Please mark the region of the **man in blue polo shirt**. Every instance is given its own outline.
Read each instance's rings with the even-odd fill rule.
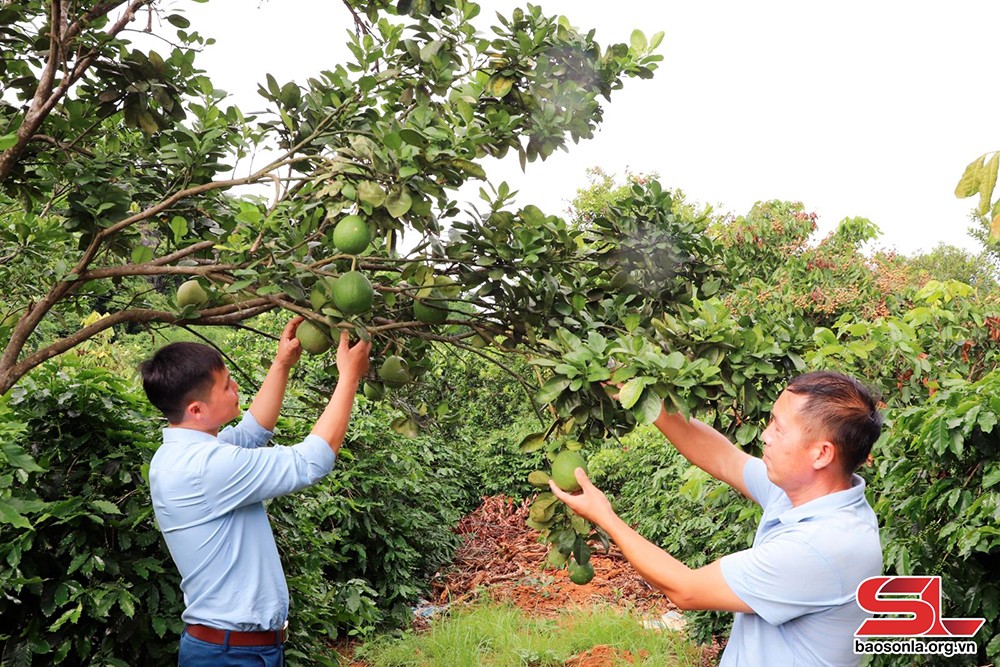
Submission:
[[[605,496],[577,469],[582,491],[572,496],[550,483],[554,493],[575,511],[604,529],[640,575],[668,596],[680,609],[736,611],[733,629],[721,661],[721,667],[856,666],[860,658],[853,653],[853,634],[867,615],[856,603],[856,589],[863,580],[881,573],[882,559],[877,520],[864,495],[865,483],[855,472],[866,460],[881,431],[882,419],[868,390],[853,378],[830,372],[814,372],[794,378],[774,404],[770,423],[762,435],[764,455],[757,460],[731,444],[721,433],[699,421],[663,411],[655,424],[687,460],[762,505],[763,514],[752,548],[726,556],[703,567],[693,570],[638,534],[617,516]]]
[[[289,594],[263,501],[313,485],[331,471],[346,431],[358,384],[369,365],[370,342],[349,345],[348,334],[342,332],[336,360],[340,378],[327,406],[305,440],[291,447],[265,446],[273,433],[291,369],[301,356],[301,346],[294,336],[301,317],[290,320],[279,341],[278,351],[256,397],[238,425],[221,428],[240,415],[238,389],[218,351],[200,343],[173,343],[162,348],[139,367],[147,397],[168,419],[162,442],[151,462],[149,472],[151,496],[157,522],[180,574],[185,605],[178,663],[181,667],[235,667],[245,665],[276,667],[283,665]]]

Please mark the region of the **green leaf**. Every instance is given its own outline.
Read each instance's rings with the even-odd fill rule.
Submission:
[[[528,453],[536,451],[544,447],[546,443],[545,433],[533,433],[524,438],[519,445],[519,450],[523,453]]]
[[[980,199],[979,208],[979,214],[984,217],[989,211],[991,207],[991,200],[996,185],[998,173],[998,168],[1000,168],[1000,152],[993,154],[992,158],[986,164],[981,174],[979,190]]]
[[[385,200],[385,208],[393,218],[399,219],[409,211],[412,205],[412,198],[405,187],[393,189]]]
[[[433,40],[421,48],[419,52],[419,57],[422,62],[428,62],[434,58],[446,42],[443,40]]]
[[[428,139],[421,133],[415,129],[407,128],[399,129],[399,137],[405,142],[411,145],[419,147],[424,147],[428,145]]]
[[[570,385],[571,381],[569,378],[561,377],[552,377],[540,389],[534,399],[540,404],[546,404],[551,403],[556,400],[565,389]]]
[[[17,133],[10,133],[12,134],[0,135],[0,151],[4,151],[16,145],[17,141]]]
[[[639,400],[644,390],[651,380],[646,377],[638,377],[629,381],[620,388],[619,399],[622,407],[626,409],[631,409]]]
[[[155,118],[149,110],[142,110],[138,116],[138,123],[143,132],[150,135],[154,134],[159,131],[159,127],[155,119]]]
[[[8,506],[6,502],[0,502],[0,523],[4,523],[12,525],[17,528],[31,529],[32,525],[28,519]]]
[[[179,243],[188,233],[188,225],[186,219],[181,216],[173,216],[169,225],[173,235],[173,239],[175,243]]]
[[[405,417],[400,417],[393,420],[390,425],[392,430],[408,438],[416,438],[420,433],[420,426],[412,419]]]
[[[133,264],[140,264],[148,262],[152,260],[154,255],[152,248],[141,244],[133,248],[131,255],[131,260]]]
[[[90,502],[90,506],[95,509],[102,512],[112,514],[120,515],[122,513],[115,504],[105,500],[94,500]]]
[[[134,606],[135,598],[127,591],[124,590],[119,592],[118,597],[119,606],[128,618],[133,618],[135,614],[135,604]]]
[[[665,367],[678,370],[684,366],[687,360],[685,356],[680,351],[675,351],[667,355],[664,361]]]
[[[359,200],[376,208],[382,206],[386,198],[385,192],[380,185],[372,181],[364,181],[357,185],[357,195]]]
[[[646,424],[654,422],[660,415],[663,409],[663,401],[652,389],[646,388],[636,407],[633,412],[639,422]]]
[[[478,179],[486,179],[486,173],[482,166],[471,161],[463,159],[454,159],[449,163],[453,166],[468,175]]]
[[[966,198],[974,195],[978,193],[980,189],[981,174],[985,160],[985,155],[978,158],[968,165],[955,190],[955,194],[957,198]]]
[[[514,82],[513,78],[504,76],[498,73],[494,73],[489,79],[484,91],[486,95],[498,99],[505,97],[512,89]]]
[[[27,472],[45,472],[46,469],[38,465],[36,461],[25,451],[23,447],[13,443],[4,443],[0,445],[0,449],[11,465]]]
[[[737,442],[741,445],[746,445],[753,441],[757,437],[759,430],[757,425],[750,423],[744,423],[737,429],[736,436]]]
[[[186,17],[176,14],[172,14],[166,17],[167,21],[176,27],[182,29],[186,29],[190,27],[190,21]]]
[[[75,624],[78,621],[83,609],[82,602],[79,602],[76,607],[65,612],[49,627],[49,632],[54,632],[67,623],[71,623]]]
[[[987,489],[1000,483],[1000,464],[996,463],[988,465],[982,480],[982,488]]]
[[[72,574],[78,570],[89,557],[89,552],[84,552],[76,555],[72,560],[67,570],[67,575]]]
[[[638,54],[645,54],[648,48],[648,43],[647,39],[642,31],[636,28],[631,34],[630,41],[631,49]]]

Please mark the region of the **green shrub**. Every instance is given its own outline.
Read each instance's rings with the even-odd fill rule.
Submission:
[[[887,436],[878,442],[874,454],[877,464],[872,486],[876,500],[874,507],[880,520],[886,574],[942,576],[944,616],[948,617],[984,617],[988,620],[975,638],[979,645],[979,656],[941,658],[917,664],[963,665],[1000,664],[1000,553],[1000,432],[996,427],[1000,417],[1000,370],[994,370],[978,382],[951,381],[924,405],[908,408],[895,415]]]
[[[149,406],[129,384],[105,371],[74,365],[68,356],[62,366],[47,363],[21,382],[0,404],[0,560],[5,565],[0,571],[0,639],[3,664],[14,666],[65,664],[108,665],[168,664],[175,652],[182,607],[179,578],[153,522],[147,483],[142,474],[159,440]]]
[[[359,398],[351,421],[350,430],[333,473],[314,487],[273,501],[269,507],[292,596],[295,650],[313,657],[324,651],[324,639],[369,633],[372,629],[403,624],[411,618],[410,606],[428,589],[431,575],[451,558],[460,540],[451,529],[476,500],[467,483],[471,473],[462,466],[463,457],[456,447],[430,437],[405,438],[388,428],[390,417],[383,406]],[[286,425],[293,440],[306,434],[294,431],[308,425],[304,419]]]

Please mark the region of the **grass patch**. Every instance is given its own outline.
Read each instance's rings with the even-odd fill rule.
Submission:
[[[667,631],[655,631],[642,628],[640,617],[608,608],[600,608],[568,612],[554,619],[532,618],[512,605],[486,602],[458,609],[432,623],[429,630],[418,633],[410,631],[394,637],[384,636],[376,638],[359,648],[354,658],[374,667],[560,667],[570,658],[598,646],[609,647],[617,654],[630,653],[635,661],[630,663],[622,659],[621,664],[667,667],[697,667],[700,659],[700,649],[682,635]]]

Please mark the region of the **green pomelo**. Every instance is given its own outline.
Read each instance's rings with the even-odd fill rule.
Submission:
[[[627,271],[623,270],[619,270],[611,279],[610,286],[614,289],[619,289],[623,287],[628,283],[629,279],[629,275]]]
[[[371,309],[374,299],[374,290],[369,280],[363,273],[356,271],[350,271],[343,274],[335,281],[332,292],[333,301],[337,308],[342,312],[348,315],[353,315],[366,312]]]
[[[317,325],[309,321],[304,321],[299,324],[296,331],[296,337],[305,351],[313,355],[320,354],[327,351],[331,346],[332,342],[324,331]]]
[[[583,468],[585,473],[587,472],[586,462],[582,455],[577,451],[564,450],[558,454],[552,462],[551,473],[552,478],[560,489],[569,492],[574,492],[579,491],[581,487],[575,476],[575,472],[576,468]]]
[[[412,379],[407,362],[399,356],[394,355],[386,358],[379,370],[379,376],[384,382],[388,386],[392,388],[399,388],[409,383]]]
[[[527,478],[528,482],[533,486],[539,488],[548,488],[548,482],[551,477],[548,473],[540,470],[537,470],[530,473]]]
[[[376,401],[381,400],[385,394],[385,390],[382,384],[374,382],[367,382],[364,384],[363,393],[369,400]]]
[[[414,316],[416,320],[429,324],[436,325],[444,323],[448,316],[446,302],[435,299],[426,301],[414,300],[413,305]]]
[[[190,305],[199,306],[203,305],[209,301],[209,295],[196,279],[185,281],[179,288],[176,297],[177,304],[182,308]]]
[[[483,349],[489,346],[489,342],[481,335],[477,333],[469,339],[470,346],[474,349]]]
[[[328,300],[326,292],[321,285],[318,284],[313,287],[310,293],[310,304],[313,310],[319,313],[326,304]]]
[[[365,251],[370,243],[372,236],[368,224],[360,217],[356,215],[348,215],[340,221],[334,229],[333,238],[334,245],[342,252],[347,254],[356,255]]]
[[[569,565],[569,577],[572,582],[579,585],[587,584],[593,579],[595,572],[593,567],[589,562],[583,565],[581,565],[574,560]]]

